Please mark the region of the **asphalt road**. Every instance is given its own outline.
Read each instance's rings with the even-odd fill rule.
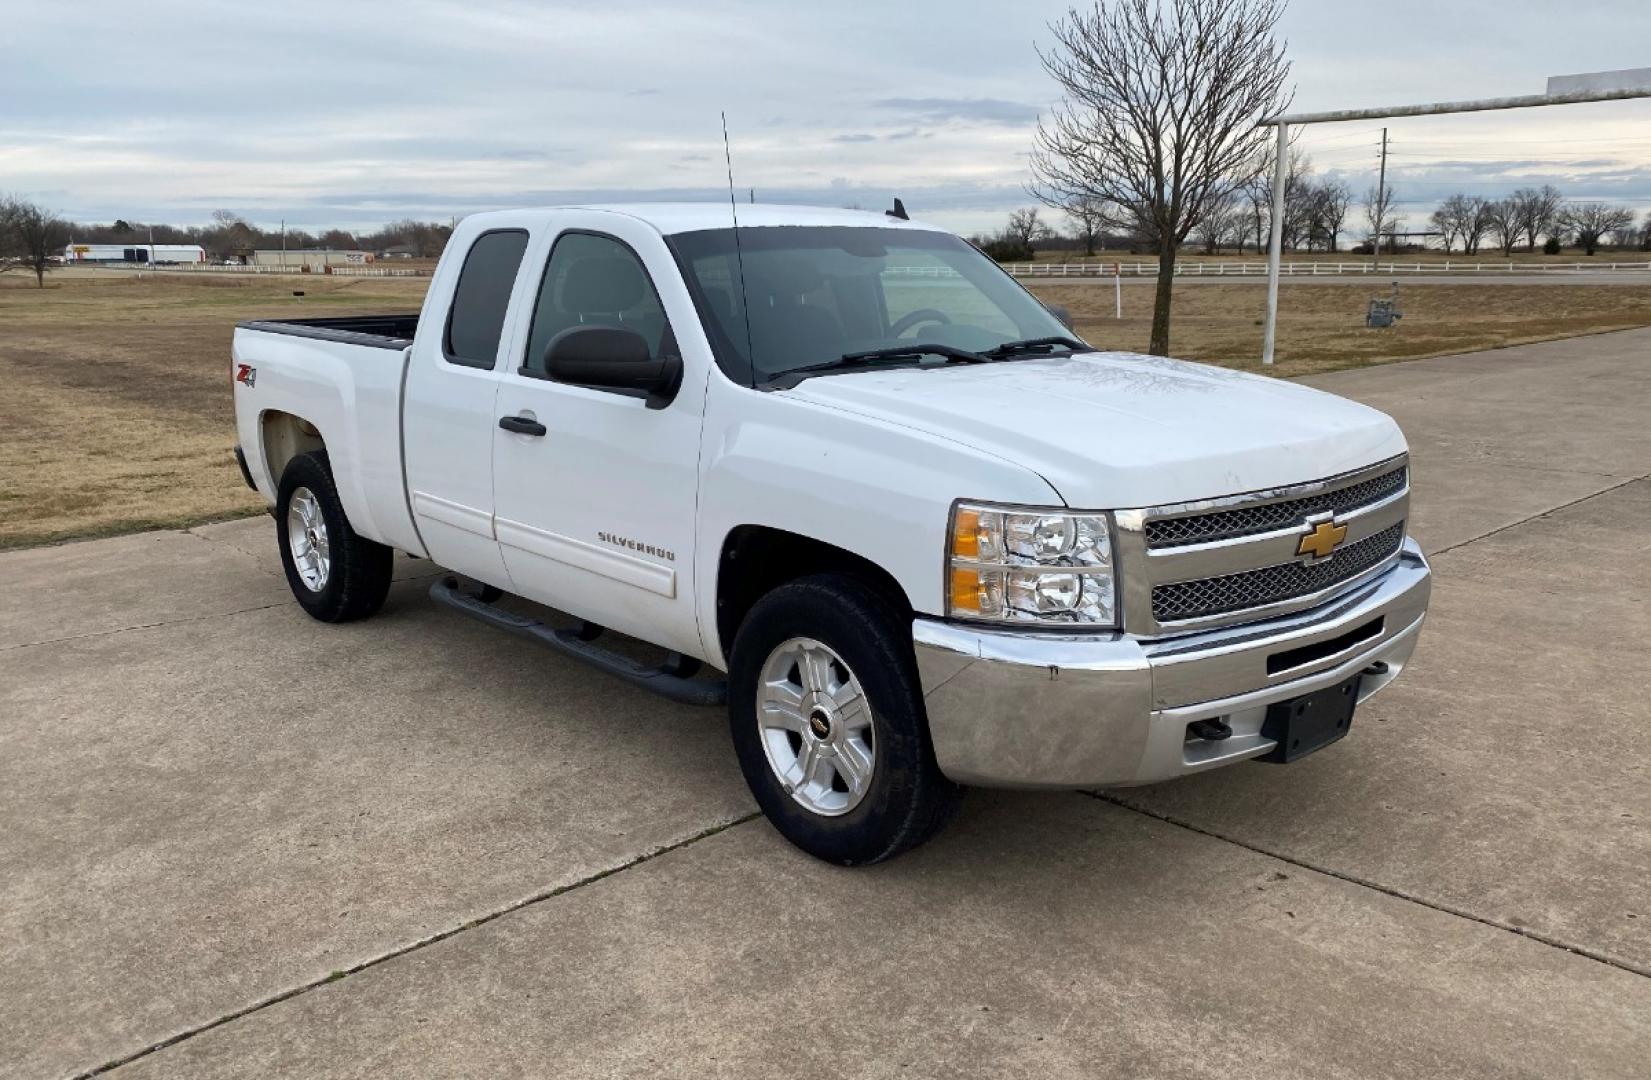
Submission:
[[[1286,768],[1250,765],[1115,795],[973,793],[956,823],[931,845],[883,867],[847,872],[802,857],[752,814],[719,713],[674,706],[432,605],[425,563],[408,562],[381,618],[341,629],[310,622],[287,597],[267,519],[0,554],[0,1076],[230,1077],[681,1076],[1644,1077],[1651,1057],[1651,558],[1651,330],[1333,374],[1314,381],[1398,415],[1414,445],[1417,533],[1435,561],[1435,605],[1413,665],[1334,748]]]

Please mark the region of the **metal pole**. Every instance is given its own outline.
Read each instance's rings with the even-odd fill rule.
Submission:
[[[1328,123],[1373,119],[1451,114],[1465,112],[1503,110],[1645,98],[1651,97],[1651,87],[1634,86],[1610,90],[1545,94],[1404,106],[1294,114],[1267,118],[1259,122],[1264,125],[1280,123],[1293,124]]]
[[[1288,125],[1280,121],[1276,126],[1277,136],[1272,196],[1272,213],[1268,262],[1268,294],[1262,362],[1270,366],[1274,361],[1281,254],[1287,156]]]
[[[1121,283],[1121,263],[1115,263],[1115,306],[1116,318],[1122,320]]]

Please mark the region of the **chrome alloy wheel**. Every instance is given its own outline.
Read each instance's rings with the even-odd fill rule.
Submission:
[[[326,525],[317,499],[310,489],[301,486],[294,489],[289,500],[287,515],[288,544],[294,565],[302,581],[311,591],[320,592],[326,588],[330,571],[330,550]]]
[[[787,792],[805,809],[825,817],[846,814],[861,802],[870,786],[876,761],[871,707],[859,683],[842,658],[822,642],[807,638],[791,638],[778,645],[763,664],[757,698],[757,722],[767,761]]]

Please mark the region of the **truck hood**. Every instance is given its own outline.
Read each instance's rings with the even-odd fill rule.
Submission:
[[[1215,367],[1135,354],[1090,352],[1070,356],[970,365],[860,372],[807,379],[788,392],[805,400],[962,443],[1022,465],[1040,474],[1069,506],[1087,509],[1129,508],[1196,500],[1315,480],[1363,467],[1405,451],[1404,439],[1393,420],[1377,410],[1300,384]],[[959,492],[962,497],[993,498],[992,492]]]

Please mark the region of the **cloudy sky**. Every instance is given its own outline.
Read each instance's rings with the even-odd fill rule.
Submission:
[[[727,197],[718,111],[728,111],[737,184],[762,200],[881,207],[897,192],[916,215],[968,232],[994,226],[1025,197],[1026,159],[1037,117],[1055,94],[1034,53],[1067,0],[837,0],[833,3],[477,0],[282,0],[258,3],[1,0],[9,47],[0,71],[0,190],[27,195],[78,221],[141,220],[199,223],[222,207],[261,223],[360,228],[407,215],[437,219],[503,206],[627,199]],[[1541,92],[1547,75],[1651,65],[1651,4],[1644,0],[1387,0],[1295,0],[1285,23],[1300,111]],[[1492,195],[1523,184],[1554,182],[1570,196],[1608,199],[1651,210],[1651,100],[1391,122],[1390,175],[1413,221],[1453,190]],[[1309,128],[1301,142],[1321,172],[1341,172],[1359,190],[1373,182],[1380,121]]]

